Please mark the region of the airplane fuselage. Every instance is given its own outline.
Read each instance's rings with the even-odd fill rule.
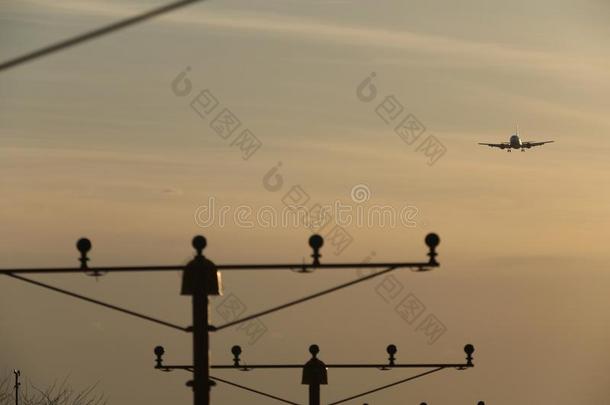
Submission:
[[[509,140],[509,146],[514,149],[521,149],[523,146],[521,141],[519,135],[515,134],[511,136]]]

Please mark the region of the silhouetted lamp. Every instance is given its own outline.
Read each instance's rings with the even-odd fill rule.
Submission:
[[[475,349],[473,345],[471,344],[467,344],[466,346],[465,344],[464,350],[467,355],[466,359],[469,366],[472,366],[472,361],[473,359],[472,354],[474,353]]]
[[[312,249],[313,249],[313,253],[311,256],[313,259],[313,265],[320,265],[320,260],[321,255],[319,252],[320,248],[324,245],[324,241],[323,237],[318,234],[313,234],[309,239],[309,244]]]
[[[198,292],[204,292],[208,295],[222,295],[222,291],[221,276],[214,263],[205,257],[202,253],[207,244],[206,240],[203,236],[199,235],[193,238],[192,245],[196,251],[196,255],[186,266],[183,272],[181,295],[194,295],[197,289],[201,290]]]
[[[302,384],[307,385],[324,385],[328,384],[326,364],[320,360],[316,357],[319,352],[319,347],[316,345],[310,345],[309,351],[313,357],[303,366]]]
[[[397,348],[395,345],[391,344],[389,345],[388,345],[386,350],[389,355],[389,359],[388,357],[389,362],[389,366],[394,366],[395,364],[395,359],[396,361],[395,355],[397,352]]]
[[[436,260],[437,253],[436,252],[436,248],[439,244],[440,243],[440,239],[438,235],[434,233],[430,233],[426,236],[425,241],[426,245],[429,247],[429,254],[428,252],[429,259],[429,263],[432,264],[438,264]]]
[[[235,345],[231,348],[231,351],[234,357],[233,360],[235,368],[240,366],[240,355],[242,352],[241,346]]]
[[[88,265],[88,261],[91,259],[86,255],[91,249],[92,245],[90,240],[86,238],[80,238],[77,242],[76,246],[81,255],[79,259],[80,263],[80,269],[85,271],[86,275],[97,277],[102,276],[107,273],[105,270],[101,270],[96,268],[91,270]]]
[[[80,264],[80,268],[82,269],[86,269],[88,268],[87,261],[88,263],[89,259],[87,256],[88,250],[89,252],[92,246],[92,245],[89,239],[85,238],[80,238],[77,242],[76,246],[78,251],[80,252],[80,259],[79,257]]]
[[[154,353],[156,356],[156,368],[161,368],[162,366],[163,359],[162,358],[165,352],[163,346],[156,346],[154,349]]]

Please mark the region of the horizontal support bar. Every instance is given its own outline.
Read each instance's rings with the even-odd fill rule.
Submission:
[[[416,363],[414,364],[396,364],[392,366],[385,364],[326,364],[326,368],[374,368],[388,370],[396,368],[470,368],[474,367],[474,364],[463,363],[457,364],[442,364]],[[233,369],[245,371],[252,369],[302,369],[305,364],[258,364],[256,365],[241,365],[237,366],[233,365],[211,365],[210,369]],[[193,369],[193,366],[187,365],[161,365],[154,368],[163,369],[183,369],[188,370]]]
[[[461,368],[472,367],[475,365],[466,363],[456,364],[441,364],[418,363],[414,364],[396,364],[392,366],[385,364],[325,364],[326,368],[374,368],[381,369],[404,368],[437,368],[441,367],[448,368]],[[274,369],[303,368],[305,364],[281,364],[277,365],[269,364],[257,364],[255,365],[242,365],[238,366],[230,365],[212,365],[211,368],[218,369]]]
[[[439,267],[439,262],[399,262],[397,263],[333,263],[316,265],[312,264],[241,264],[216,265],[217,270],[316,270],[321,269],[376,268],[390,267],[401,268],[414,268],[421,269],[435,267]],[[0,269],[0,274],[19,274],[68,273],[84,273],[131,272],[154,271],[180,271],[184,269],[186,265],[167,265],[163,266],[118,266],[98,267],[76,268],[72,267],[68,268],[33,268],[11,269]]]
[[[93,273],[97,272],[102,274],[108,272],[131,272],[154,271],[172,271],[183,270],[185,266],[183,265],[168,265],[166,266],[120,266],[98,267],[92,267],[82,268],[76,267],[60,268],[34,268],[12,269],[0,269],[0,274],[44,274],[67,273]]]
[[[180,365],[163,365],[161,366],[157,366],[153,367],[162,371],[183,370],[192,371],[194,370],[194,366]]]
[[[355,263],[327,263],[315,265],[311,264],[239,264],[219,265],[215,266],[220,270],[246,270],[250,269],[257,270],[269,269],[267,270],[282,269],[289,269],[293,270],[298,269],[309,269],[313,270],[320,269],[331,269],[335,268],[339,269],[352,268],[380,268],[384,267],[405,268],[414,268],[439,267],[439,263],[423,262],[408,262],[386,263],[376,263],[368,262],[366,263],[359,262]]]

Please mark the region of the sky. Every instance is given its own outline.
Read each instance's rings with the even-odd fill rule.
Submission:
[[[609,151],[610,108],[610,5],[603,1],[412,1],[214,1],[210,0],[0,73],[0,268],[78,265],[75,241],[84,235],[92,239],[91,265],[185,264],[192,256],[191,237],[203,233],[209,242],[204,254],[218,264],[310,261],[307,224],[288,226],[261,220],[256,213],[281,213],[288,196],[305,196],[307,206],[341,204],[358,213],[384,207],[408,213],[409,221],[367,225],[333,222],[319,232],[326,236],[322,262],[426,260],[425,234],[439,233],[439,269],[423,273],[401,270],[314,301],[261,318],[265,333],[252,337],[242,329],[228,329],[211,336],[212,362],[230,363],[230,346],[240,344],[245,362],[306,363],[309,344],[318,343],[323,362],[384,362],[388,343],[397,344],[399,362],[462,362],[464,344],[475,345],[473,370],[448,370],[348,403],[359,404],[476,404],[607,404],[610,399],[608,341],[610,337],[608,250],[603,241],[610,237]],[[163,344],[169,364],[191,361],[191,336],[4,277],[0,279],[0,374],[19,367],[25,379],[41,387],[66,378],[77,388],[95,384],[116,405],[189,403],[188,373],[154,371],[153,346]],[[0,61],[165,3],[155,0],[91,1],[0,0]],[[190,321],[190,299],[180,295],[179,273],[132,274],[32,276],[39,280],[186,326]],[[211,299],[212,323],[223,323],[223,299],[238,300],[245,315],[362,276],[355,270],[319,270],[307,275],[287,271],[223,272],[225,295]],[[237,372],[228,369],[214,374],[303,404],[308,396],[298,370]],[[409,376],[409,371],[351,371],[331,369],[321,400],[326,403]],[[511,154],[476,144],[507,141],[517,126],[522,140],[555,140],[550,145]],[[213,403],[267,404],[271,401],[221,384],[212,390]],[[213,119],[226,108],[241,122],[234,134],[217,133]],[[409,113],[425,130],[417,139],[400,137],[394,129]],[[398,307],[413,296],[425,308],[418,319],[404,319]],[[443,324],[442,334],[429,337],[418,326],[426,318]],[[350,243],[334,247],[330,236],[338,225]],[[241,149],[245,129],[256,137],[258,149]],[[202,101],[216,100],[209,115],[195,111]],[[426,156],[425,142],[436,142],[436,155]]]

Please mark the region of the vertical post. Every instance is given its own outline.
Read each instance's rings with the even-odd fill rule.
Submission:
[[[183,270],[181,295],[192,295],[192,314],[193,322],[192,326],[193,340],[193,371],[194,377],[192,384],[194,395],[194,405],[210,405],[210,388],[209,369],[210,365],[209,346],[209,302],[208,295],[221,295],[221,289],[220,276],[214,263],[204,257],[202,253],[207,244],[206,239],[202,236],[194,236],[192,244],[196,251],[196,255]]]
[[[15,380],[15,387],[14,385],[15,393],[15,405],[19,405],[19,388],[21,384],[20,383],[19,379],[20,375],[20,371],[16,369],[14,370]]]
[[[320,405],[320,385],[324,384],[324,385],[328,384],[326,365],[316,357],[320,350],[317,345],[310,345],[309,350],[312,356],[310,360],[303,366],[302,379],[302,384],[308,385],[309,395],[309,405]]]
[[[205,288],[197,288],[192,298],[193,310],[193,353],[194,375],[193,387],[194,391],[194,405],[210,405],[209,377],[209,333],[208,329],[209,319],[208,297]],[[198,279],[204,281],[206,277],[202,277]]]
[[[320,405],[320,384],[314,383],[309,385],[309,405]]]

